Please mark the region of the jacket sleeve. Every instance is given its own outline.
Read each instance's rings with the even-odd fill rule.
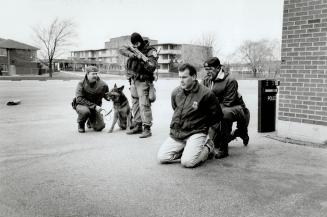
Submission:
[[[209,137],[213,139],[218,131],[222,118],[223,120],[223,115],[222,110],[220,106],[219,102],[216,96],[211,92],[210,92],[207,97],[207,103],[208,113],[210,114],[209,118],[208,118],[210,122],[209,123],[210,128],[209,133]]]
[[[172,93],[171,98],[171,103],[173,110],[175,110],[177,106],[176,103],[176,98],[177,92],[175,89]]]
[[[202,79],[201,84],[209,88],[210,90],[210,79],[207,75]]]
[[[236,80],[230,80],[232,81],[228,83],[225,90],[225,93],[222,104],[223,104],[223,106],[229,107],[233,106],[235,101],[238,97],[238,84]]]
[[[135,56],[133,52],[130,50],[128,46],[123,46],[123,47],[119,49],[119,53],[124,56],[129,57],[134,57]]]
[[[87,106],[91,109],[95,109],[96,106],[97,105],[84,98],[83,91],[83,83],[81,82],[79,82],[76,89],[76,103],[79,105],[83,105]]]
[[[110,101],[109,93],[109,89],[108,85],[105,85],[104,90],[104,99],[108,101]]]
[[[157,66],[157,59],[158,59],[157,55],[157,51],[155,49],[151,49],[147,54],[148,60],[145,64],[145,68],[150,72],[154,72]]]

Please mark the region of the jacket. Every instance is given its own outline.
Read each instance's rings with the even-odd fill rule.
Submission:
[[[98,78],[98,79],[92,87],[87,79],[87,75],[83,80],[78,83],[76,90],[76,104],[88,106],[91,109],[95,109],[96,105],[101,106],[102,104],[102,98],[104,98],[109,101],[109,96],[108,98],[107,93],[109,93],[109,88],[108,86],[102,79]]]
[[[213,81],[207,76],[204,78],[202,83],[207,87],[212,90],[215,95],[218,99],[222,107],[231,107],[235,106],[240,105],[245,108],[245,104],[242,98],[241,94],[239,94],[238,89],[238,83],[234,78],[230,76],[229,72],[223,71],[221,68],[221,72],[223,72],[224,73],[223,78],[218,78],[218,75]]]
[[[147,63],[137,58],[132,51],[128,46],[125,46],[118,51],[124,56],[129,57],[126,64],[126,68],[128,76],[131,77],[136,80],[145,81],[153,81],[154,77],[153,73],[157,67],[157,60],[158,58],[156,49],[152,46],[151,46],[147,40],[144,40],[144,46],[140,49],[141,53],[145,55],[148,59]]]
[[[206,87],[196,81],[195,82],[193,87],[188,93],[180,87],[175,88],[171,95],[171,99],[172,107],[174,111],[172,119],[170,126],[170,136],[175,139],[179,140],[183,140],[196,133],[203,133],[207,134],[209,127],[217,128],[223,116],[219,103],[217,99],[211,91]]]

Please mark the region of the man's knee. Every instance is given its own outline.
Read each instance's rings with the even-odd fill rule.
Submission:
[[[192,168],[198,165],[197,164],[197,163],[195,159],[188,158],[182,157],[181,160],[182,167],[183,166],[187,168]]]
[[[233,122],[235,118],[235,115],[232,110],[228,109],[224,109],[223,112],[223,120],[226,122]]]
[[[105,124],[100,124],[102,125],[97,125],[93,127],[94,131],[101,131],[105,128]]]
[[[90,117],[91,113],[90,109],[86,106],[81,105],[77,105],[76,110],[76,111],[78,115],[78,120],[76,121],[80,122],[84,122]]]
[[[157,157],[158,162],[161,164],[170,163],[172,160],[173,156],[168,153],[167,153],[160,149],[158,152]]]

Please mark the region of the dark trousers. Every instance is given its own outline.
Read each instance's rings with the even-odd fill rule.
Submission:
[[[250,113],[248,109],[241,106],[234,106],[232,107],[222,107],[222,111],[224,115],[223,119],[221,122],[221,126],[219,130],[221,132],[217,132],[217,135],[214,142],[215,143],[215,147],[220,149],[222,151],[228,152],[228,144],[231,140],[232,136],[231,135],[233,122],[237,121],[237,126],[236,126],[240,134],[247,134],[248,130],[248,127],[250,119]]]
[[[94,110],[89,109],[87,106],[81,105],[77,105],[76,107],[76,111],[78,115],[77,122],[80,123],[85,124],[87,120],[88,121],[89,121],[91,127],[96,131],[100,131],[105,128],[105,125],[102,114],[99,113]]]

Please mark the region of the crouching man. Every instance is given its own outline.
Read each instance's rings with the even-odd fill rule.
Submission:
[[[102,80],[98,76],[98,71],[97,67],[93,66],[86,67],[86,74],[83,80],[78,83],[76,91],[76,97],[74,100],[73,105],[78,115],[77,121],[78,123],[78,132],[83,133],[85,132],[85,124],[88,120],[88,127],[92,128],[96,131],[101,131],[105,126],[102,114],[100,113],[103,109],[101,108],[102,102],[102,97],[109,101],[107,94],[109,93],[109,88],[107,84]]]
[[[180,86],[175,89],[172,93],[171,99],[172,107],[174,111],[170,127],[170,137],[164,142],[160,148],[157,156],[160,163],[169,163],[173,162],[177,159],[181,158],[181,164],[185,167],[194,167],[207,160],[210,154],[213,153],[213,140],[215,136],[215,132],[218,127],[223,116],[218,100],[212,92],[206,87],[200,84],[197,80],[197,74],[196,70],[192,65],[185,63],[179,67]],[[212,129],[209,133],[209,128]]]

